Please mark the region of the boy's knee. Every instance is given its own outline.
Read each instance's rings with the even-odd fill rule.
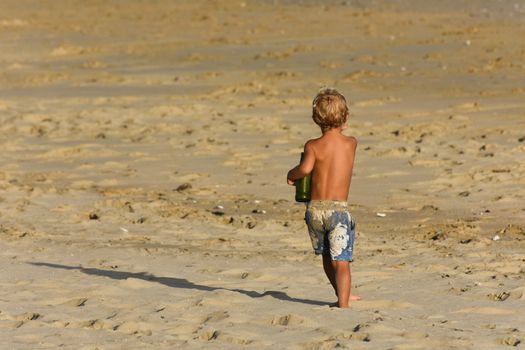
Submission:
[[[334,262],[334,266],[336,270],[348,270],[349,268],[349,261],[332,261]]]

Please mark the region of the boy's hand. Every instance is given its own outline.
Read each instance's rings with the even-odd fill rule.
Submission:
[[[290,177],[290,173],[291,173],[293,169],[289,171],[287,175],[287,181],[288,185],[292,185],[293,186],[295,182],[295,180],[292,180]]]

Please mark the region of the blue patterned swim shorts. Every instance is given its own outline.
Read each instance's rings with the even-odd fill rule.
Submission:
[[[325,255],[330,254],[332,260],[343,261],[353,261],[353,246],[355,238],[355,221],[348,210],[347,202],[342,201],[320,200],[312,200],[307,205],[305,218],[313,248],[316,255]]]

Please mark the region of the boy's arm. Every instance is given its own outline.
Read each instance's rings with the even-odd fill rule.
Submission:
[[[315,161],[315,154],[313,146],[310,140],[304,145],[304,155],[302,160],[299,165],[293,168],[288,172],[287,179],[287,183],[290,185],[294,185],[294,182],[305,177],[306,175],[310,174],[314,167]]]
[[[350,167],[350,182],[351,184],[351,182],[353,175],[353,169],[355,161],[357,146],[358,142],[356,138],[352,136],[348,137],[350,138],[352,147],[352,154],[353,152],[352,161]],[[349,185],[350,187],[350,183]]]

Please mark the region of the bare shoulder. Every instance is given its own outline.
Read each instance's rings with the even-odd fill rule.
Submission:
[[[304,146],[305,150],[310,150],[314,149],[319,142],[320,138],[315,138],[317,139],[311,139],[306,142]]]
[[[348,143],[348,144],[354,148],[356,148],[358,143],[357,139],[353,136],[345,136]]]

